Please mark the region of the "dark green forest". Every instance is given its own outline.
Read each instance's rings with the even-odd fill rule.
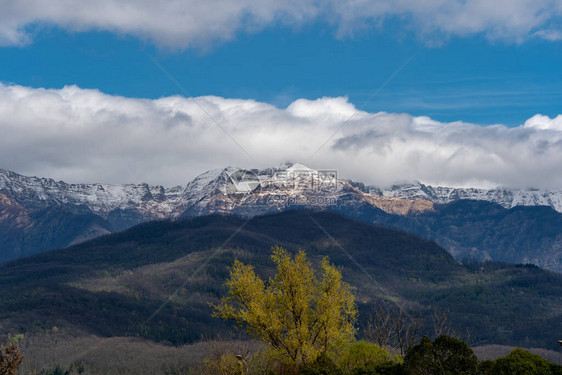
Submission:
[[[217,301],[225,292],[223,284],[234,258],[254,265],[261,274],[270,274],[269,249],[275,244],[292,250],[305,249],[315,263],[325,256],[341,268],[345,278],[355,289],[360,318],[357,324],[361,333],[374,306],[380,304],[391,307],[398,303],[413,314],[420,316],[424,323],[420,333],[429,333],[431,313],[435,307],[448,312],[455,331],[466,335],[471,345],[497,344],[551,348],[559,327],[562,292],[562,276],[534,266],[467,262],[461,265],[448,253],[433,242],[399,231],[367,224],[330,213],[295,211],[249,219],[230,216],[212,216],[174,222],[166,221],[142,224],[121,233],[106,236],[72,247],[40,254],[3,264],[0,268],[0,287],[3,291],[0,303],[0,320],[5,332],[26,333],[40,331],[55,326],[81,334],[139,337],[176,345],[188,343],[227,332],[239,337],[243,334],[225,323],[211,319],[208,303]],[[239,232],[222,246],[240,226]],[[203,268],[198,267],[210,257]]]

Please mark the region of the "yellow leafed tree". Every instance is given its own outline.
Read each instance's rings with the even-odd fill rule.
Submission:
[[[357,312],[350,286],[342,280],[342,276],[338,269],[325,258],[320,262],[320,271],[317,276],[304,251],[299,251],[294,257],[286,250],[280,247],[274,247],[272,257],[277,269],[277,274],[266,283],[255,273],[253,267],[236,260],[231,268],[229,278],[226,283],[229,293],[215,309],[215,316],[234,320],[247,328],[248,332],[257,338],[269,344],[274,353],[284,362],[296,364],[311,363],[318,355],[338,348],[354,339],[354,323]]]

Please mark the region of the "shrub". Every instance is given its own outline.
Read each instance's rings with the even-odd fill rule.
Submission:
[[[471,348],[463,341],[453,337],[443,335],[434,340],[433,349],[436,355],[437,359],[440,363],[443,369],[443,374],[473,374],[477,371],[478,361]]]
[[[407,375],[407,373],[402,363],[396,362],[387,362],[377,366],[376,365],[375,372],[374,372],[370,374],[383,375]],[[359,373],[358,373],[356,374],[352,374],[355,375],[364,375]]]
[[[344,372],[349,373],[360,369],[369,368],[373,368],[384,363],[392,360],[392,357],[387,350],[375,344],[364,342],[366,341],[358,341],[347,346],[343,349],[338,359],[337,364]]]
[[[364,367],[353,370],[349,375],[408,375],[402,363],[396,362],[386,362],[378,365],[368,365]]]
[[[416,375],[418,374],[423,375],[427,374],[436,375],[471,375],[476,373],[478,364],[477,358],[467,344],[461,340],[452,337],[441,335],[432,343],[428,337],[424,336],[419,344],[413,347],[408,351],[404,360],[405,367],[409,374]]]
[[[483,374],[481,375],[490,374],[491,369],[494,365],[494,361],[490,360],[482,360],[478,365],[478,374]]]
[[[298,373],[300,375],[343,375],[343,373],[339,367],[332,361],[326,353],[321,353],[312,364],[306,365],[302,365]]]
[[[489,374],[506,375],[512,374],[523,375],[552,375],[551,365],[548,361],[540,356],[518,348],[516,348],[509,355],[497,359],[490,371]]]
[[[242,370],[239,361],[234,354],[226,354],[214,359],[207,358],[204,362],[204,375],[242,375]]]

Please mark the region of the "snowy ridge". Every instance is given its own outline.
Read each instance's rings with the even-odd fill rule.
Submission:
[[[150,186],[146,184],[128,184],[122,185],[100,184],[68,184],[61,181],[57,182],[52,179],[22,176],[13,172],[0,169],[0,193],[13,199],[26,208],[35,209],[52,206],[69,205],[74,206],[78,205],[85,206],[95,213],[105,218],[113,210],[129,210],[133,209],[148,216],[152,219],[169,217],[181,199],[183,188],[177,187],[167,189],[161,186]]]
[[[184,187],[173,187],[151,186],[145,183],[120,185],[102,184],[71,184],[46,178],[26,177],[0,168],[0,194],[10,198],[28,210],[64,205],[85,207],[105,219],[115,211],[132,211],[141,215],[144,221],[150,220],[215,213],[233,212],[251,215],[282,210],[287,206],[287,202],[294,202],[298,205],[308,205],[311,197],[315,198],[322,197],[324,206],[340,199],[347,204],[368,203],[390,213],[405,214],[431,209],[431,203],[442,204],[462,199],[484,200],[497,203],[505,207],[545,205],[562,213],[562,191],[524,190],[515,190],[504,188],[489,189],[438,187],[415,183],[395,185],[388,188],[366,187],[362,184],[344,181],[326,171],[318,171],[299,164],[286,163],[278,167],[259,170],[245,170],[233,167],[208,171],[195,178]]]
[[[395,185],[385,189],[381,189],[374,187],[368,187],[370,191],[386,197],[391,197],[405,199],[422,199],[431,201],[438,204],[444,204],[463,199],[482,200],[496,203],[508,209],[518,206],[548,206],[559,212],[562,212],[562,191],[550,191],[534,189],[512,189],[499,187],[492,189],[464,188],[440,187],[434,187],[418,183],[411,184]]]

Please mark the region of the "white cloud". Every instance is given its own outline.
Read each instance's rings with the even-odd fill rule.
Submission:
[[[553,130],[562,132],[562,115],[559,115],[553,119],[552,119],[547,116],[537,114],[525,122],[524,127],[545,130]]]
[[[329,22],[335,26],[337,35],[344,36],[352,34],[359,29],[379,27],[389,18],[403,18],[402,26],[432,42],[443,40],[450,36],[463,36],[482,33],[491,38],[497,38],[520,42],[530,37],[537,37],[549,40],[559,40],[562,32],[559,26],[562,14],[562,0],[380,0],[376,1],[356,0],[289,0],[285,1],[267,0],[163,0],[159,1],[139,0],[113,0],[81,1],[51,0],[47,2],[40,0],[17,1],[13,0],[0,0],[0,45],[23,45],[32,39],[27,30],[30,25],[54,25],[71,31],[102,30],[132,35],[148,39],[157,44],[170,47],[181,48],[206,45],[210,42],[230,40],[240,31],[253,32],[272,25],[298,26],[315,21]]]
[[[71,31],[100,30],[127,34],[149,39],[158,44],[173,47],[182,47],[205,44],[211,41],[222,41],[231,39],[238,30],[256,30],[273,23],[285,23],[289,25],[313,18],[317,10],[313,2],[292,0],[279,2],[274,0],[190,0],[186,1],[170,0],[157,1],[147,0],[111,0],[79,1],[51,0],[47,2],[40,0],[19,1],[9,0],[0,0],[0,26],[0,43],[7,45],[24,44],[29,41],[29,35],[25,32],[28,25],[55,25]]]
[[[146,182],[168,186],[182,184],[204,171],[229,165],[260,168],[277,165],[289,160],[302,162],[314,168],[338,169],[340,176],[379,185],[385,185],[398,181],[418,179],[428,183],[461,186],[465,185],[562,188],[562,117],[535,116],[519,127],[511,128],[502,125],[482,126],[460,122],[441,123],[426,117],[414,117],[407,114],[358,112],[344,128],[338,132],[312,160],[307,160],[355,111],[355,107],[344,98],[299,99],[285,109],[250,100],[230,99],[211,96],[195,98],[254,159],[249,159],[191,99],[176,96],[154,100],[119,97],[71,86],[59,90],[0,85],[0,167],[28,175],[46,176],[71,182],[105,182],[109,183]]]

